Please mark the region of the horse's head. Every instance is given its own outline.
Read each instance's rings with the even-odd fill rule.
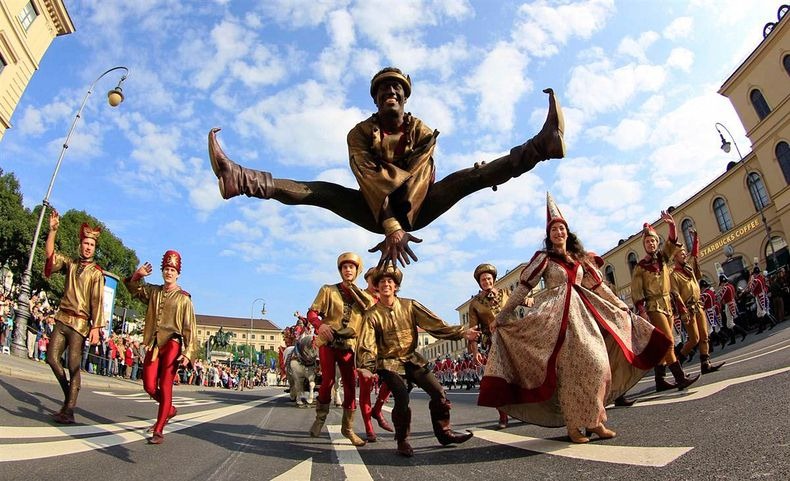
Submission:
[[[311,334],[308,334],[301,336],[297,342],[299,352],[303,360],[308,362],[313,361],[318,358],[318,350],[314,342],[314,336]]]

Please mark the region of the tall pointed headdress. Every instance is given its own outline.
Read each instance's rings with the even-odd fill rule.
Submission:
[[[562,222],[567,229],[568,225],[550,193],[547,191],[547,201],[546,199],[547,215],[546,230],[549,231],[551,225],[555,222]]]

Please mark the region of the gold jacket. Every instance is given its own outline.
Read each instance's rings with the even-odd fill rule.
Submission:
[[[677,296],[678,300],[682,302],[689,311],[697,311],[702,314],[703,309],[698,279],[700,275],[700,271],[696,259],[692,257],[690,262],[681,267],[677,266],[673,267],[670,277],[671,283],[671,292]]]
[[[482,291],[472,298],[469,308],[469,328],[474,328],[479,326],[481,333],[480,345],[486,349],[490,346],[490,337],[491,335],[490,326],[497,314],[501,311],[508,299],[509,295],[507,289],[494,289],[490,295]],[[475,341],[469,341],[470,350]]]
[[[82,265],[79,259],[73,259],[56,252],[46,261],[45,274],[47,278],[51,273],[65,270],[64,292],[55,319],[72,328],[83,336],[87,336],[91,328],[102,327],[106,324],[103,311],[104,277],[102,270],[98,265],[92,262]]]
[[[190,294],[183,290],[177,289],[169,292],[164,290],[164,286],[160,285],[147,284],[139,280],[133,281],[128,277],[124,282],[132,296],[147,304],[143,343],[149,349],[163,345],[172,338],[180,338],[182,349],[182,354],[191,361],[195,359],[198,348],[195,335],[196,320]]]
[[[658,260],[643,259],[638,262],[632,273],[631,294],[634,304],[638,310],[641,304],[647,312],[659,312],[668,316],[672,316],[671,297],[671,286],[670,273],[673,267],[673,258],[680,245],[667,239],[658,255]]]
[[[373,303],[373,299],[356,285],[350,284],[347,291],[341,291],[340,284],[328,284],[321,287],[310,308],[321,316],[323,324],[329,325],[333,329],[334,338],[329,346],[339,349],[354,349],[356,342],[354,341],[361,326],[363,312]]]
[[[382,222],[381,213],[385,198],[400,188],[397,199],[390,199],[392,203],[410,207],[404,219],[398,219],[406,230],[411,229],[434,177],[434,164],[432,156],[439,131],[433,131],[419,119],[406,113],[405,149],[402,155],[395,155],[395,145],[382,142],[382,133],[376,113],[369,118],[355,126],[348,134],[347,141],[351,169],[357,180],[361,191],[378,225]]]
[[[450,326],[424,306],[415,300],[396,298],[394,306],[388,307],[379,302],[365,312],[357,353],[357,367],[374,371],[380,369],[405,374],[405,365],[408,361],[421,367],[427,365],[427,360],[416,351],[418,339],[417,326],[439,339],[459,340],[463,338],[464,326]]]

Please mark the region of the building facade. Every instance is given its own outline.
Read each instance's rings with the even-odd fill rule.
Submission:
[[[283,344],[282,330],[271,321],[264,319],[237,318],[196,314],[197,330],[197,339],[201,346],[205,346],[210,337],[218,332],[221,327],[223,332],[230,333],[230,344],[239,346],[250,345],[254,351],[259,352],[268,350],[275,351]]]
[[[11,127],[11,118],[24,92],[34,73],[39,67],[40,62],[55,37],[72,33],[76,30],[62,0],[0,0],[0,141],[7,129]]]
[[[699,259],[703,277],[717,282],[719,267],[733,282],[744,285],[744,270],[752,268],[756,260],[761,269],[772,272],[790,262],[786,239],[790,228],[790,27],[788,23],[788,5],[783,5],[778,11],[776,21],[766,25],[763,39],[755,49],[721,86],[719,93],[730,100],[752,145],[751,151],[742,152],[725,126],[717,123],[723,149],[734,157],[722,174],[681,205],[668,207],[678,225],[680,241],[690,247],[691,228],[698,232],[700,241]],[[641,238],[641,226],[634,226],[638,231],[604,254],[605,264],[603,270],[607,279],[626,302],[631,302],[630,290],[631,273],[638,260],[644,255]],[[661,220],[652,224],[664,240],[669,231]]]

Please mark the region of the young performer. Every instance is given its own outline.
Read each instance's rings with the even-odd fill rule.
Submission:
[[[628,308],[604,283],[576,235],[569,231],[567,224],[551,196],[547,194],[546,250],[537,252],[521,273],[519,284],[495,319],[497,326],[480,391],[478,405],[500,408],[511,416],[535,424],[551,427],[566,426],[569,437],[574,443],[586,443],[590,439],[584,431],[595,433],[600,438],[612,438],[617,434],[603,425],[607,419],[605,406],[636,384],[646,371],[657,364],[671,344],[668,338],[642,318],[633,315]],[[524,319],[516,319],[515,310],[542,278],[546,287],[534,296],[534,307],[528,310]]]
[[[728,345],[734,345],[736,341],[736,333],[742,336],[742,343],[748,332],[735,321],[741,316],[737,304],[737,296],[735,288],[723,271],[719,271],[719,287],[716,293],[717,300],[721,307],[721,311],[726,314],[726,328],[730,338]],[[722,330],[726,329],[723,326]]]
[[[776,323],[770,312],[769,290],[766,279],[762,274],[755,258],[755,264],[750,275],[748,283],[748,288],[755,300],[756,306],[756,313],[759,326],[757,334],[764,332],[767,323],[769,331],[775,327]]]
[[[685,359],[695,347],[699,346],[701,373],[705,374],[717,371],[725,362],[713,364],[710,361],[708,323],[704,313],[698,279],[701,275],[697,259],[699,248],[699,239],[696,231],[692,231],[692,246],[690,256],[686,251],[685,247],[681,246],[676,251],[674,257],[674,265],[670,277],[671,291],[675,296],[678,312],[685,325],[688,339],[679,352],[681,359]]]
[[[373,386],[377,381],[376,376],[370,379],[360,376],[359,381],[359,397],[360,411],[362,416],[368,442],[375,442],[377,438],[371,419],[375,419],[380,427],[384,430],[390,432],[394,432],[393,428],[382,414],[382,408],[389,398],[390,390],[388,386],[379,379],[379,389],[375,405],[371,408],[371,394]],[[375,268],[371,268],[365,273],[364,278],[367,284],[365,292],[374,302],[378,302],[378,291],[373,280],[375,272]]]
[[[355,401],[356,373],[354,362],[354,349],[356,345],[356,336],[355,327],[360,324],[363,312],[372,304],[372,300],[354,283],[362,267],[361,258],[356,254],[349,251],[340,255],[337,260],[337,267],[341,277],[341,282],[322,286],[308,312],[307,319],[313,326],[319,338],[319,358],[322,376],[316,407],[316,418],[310,430],[311,437],[318,437],[323,427],[330,408],[331,390],[335,383],[335,366],[339,369],[343,387],[343,413],[341,433],[356,446],[365,446],[365,442],[354,433],[353,420]]]
[[[649,319],[650,323],[662,332],[672,343],[667,350],[661,363],[655,367],[656,391],[662,391],[674,388],[685,389],[699,379],[699,374],[690,376],[686,375],[674,353],[674,340],[672,329],[671,283],[670,279],[671,261],[679,247],[674,220],[670,214],[662,211],[661,216],[669,227],[669,238],[664,244],[663,249],[659,250],[660,238],[650,224],[645,223],[642,234],[642,240],[646,256],[638,262],[632,273],[631,296],[640,316]],[[677,383],[673,384],[664,379],[668,366]]]
[[[172,404],[172,392],[173,382],[178,368],[188,366],[195,357],[198,348],[195,336],[196,319],[190,294],[182,289],[177,283],[182,267],[181,255],[177,251],[169,250],[162,256],[161,269],[164,285],[147,284],[141,280],[152,273],[153,269],[151,264],[147,262],[140,266],[124,283],[132,296],[147,304],[143,343],[147,348],[142,376],[144,390],[159,403],[157,420],[152,429],[153,435],[149,442],[153,444],[161,444],[163,440],[163,428],[178,412]]]
[[[429,310],[415,300],[396,297],[402,280],[402,272],[391,265],[376,271],[375,281],[379,291],[380,301],[366,312],[359,342],[357,363],[362,377],[371,378],[374,370],[391,390],[395,400],[392,416],[397,444],[397,453],[407,457],[413,456],[413,450],[409,442],[411,415],[407,382],[413,383],[425,391],[430,398],[429,408],[435,436],[441,444],[462,443],[473,437],[471,432],[459,433],[452,430],[450,423],[451,404],[438,381],[427,368],[427,361],[417,352],[418,326],[439,339],[459,340],[463,338],[470,340],[479,337],[479,331],[448,325]]]
[[[63,295],[55,319],[55,324],[50,341],[46,360],[59,383],[64,395],[64,401],[61,410],[53,415],[53,421],[62,424],[75,424],[74,412],[81,383],[80,368],[86,336],[90,340],[89,345],[98,343],[100,330],[105,324],[103,313],[104,276],[102,271],[93,259],[101,230],[92,228],[86,222],[81,225],[79,233],[80,242],[78,259],[68,258],[55,250],[55,242],[60,220],[58,212],[53,209],[50,214],[49,223],[50,228],[45,245],[46,261],[44,273],[47,278],[53,273],[63,271],[65,278]],[[67,378],[61,359],[67,347],[69,352],[68,359],[69,374]]]

